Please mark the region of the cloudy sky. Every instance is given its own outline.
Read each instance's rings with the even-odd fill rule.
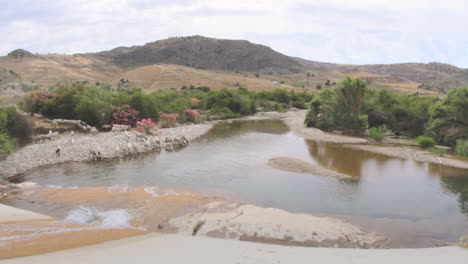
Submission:
[[[318,61],[359,64],[438,61],[468,68],[468,17],[468,0],[276,0],[109,0],[1,0],[0,19],[0,55],[4,55],[17,47],[40,53],[76,53],[106,50],[119,46],[141,45],[147,42],[175,36],[200,35],[219,38],[246,39],[255,43],[267,45],[280,52],[290,55]]]

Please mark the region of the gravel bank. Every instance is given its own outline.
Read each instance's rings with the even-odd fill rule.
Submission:
[[[8,156],[6,159],[0,162],[0,178],[8,178],[36,167],[64,162],[91,160],[97,158],[92,153],[100,154],[102,159],[121,157],[157,150],[166,149],[170,149],[188,144],[187,141],[191,141],[203,135],[213,127],[213,122],[211,123],[181,126],[173,128],[161,129],[161,134],[157,136],[149,135],[133,131],[111,132],[92,134],[74,134],[61,135],[52,140],[46,140],[29,145]],[[57,149],[60,149],[60,155],[55,154]]]

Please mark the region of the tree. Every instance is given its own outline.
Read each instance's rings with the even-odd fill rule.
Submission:
[[[110,123],[112,108],[111,101],[109,93],[103,90],[96,87],[91,87],[86,89],[75,109],[76,114],[79,119],[84,121],[93,126],[101,127],[106,124]]]
[[[430,118],[426,133],[435,138],[437,142],[453,146],[455,145],[458,139],[468,139],[468,87],[463,87],[459,88],[454,88],[450,90],[446,97],[442,101],[435,104],[430,108]]]

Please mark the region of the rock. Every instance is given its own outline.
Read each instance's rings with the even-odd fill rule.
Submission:
[[[468,233],[464,235],[458,240],[457,244],[458,246],[463,248],[468,249]]]
[[[123,125],[114,124],[113,126],[112,124],[112,128],[111,131],[114,132],[118,132],[127,131],[130,127],[131,126]]]

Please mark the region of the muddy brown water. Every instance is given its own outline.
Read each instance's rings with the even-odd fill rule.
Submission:
[[[86,187],[124,185],[137,186],[155,185],[165,188],[180,188],[210,196],[221,196],[262,206],[280,208],[290,212],[337,216],[362,226],[364,230],[380,232],[390,237],[389,247],[425,247],[438,245],[444,242],[453,242],[468,231],[468,170],[456,169],[427,163],[395,158],[343,147],[342,145],[305,140],[291,132],[285,124],[276,120],[264,120],[226,123],[218,124],[206,135],[185,148],[177,151],[146,154],[132,159],[60,164],[36,169],[18,176],[16,182],[33,181],[43,185],[66,187]],[[268,159],[281,156],[293,157],[353,176],[346,180],[307,174],[301,174],[273,169],[267,165]]]

